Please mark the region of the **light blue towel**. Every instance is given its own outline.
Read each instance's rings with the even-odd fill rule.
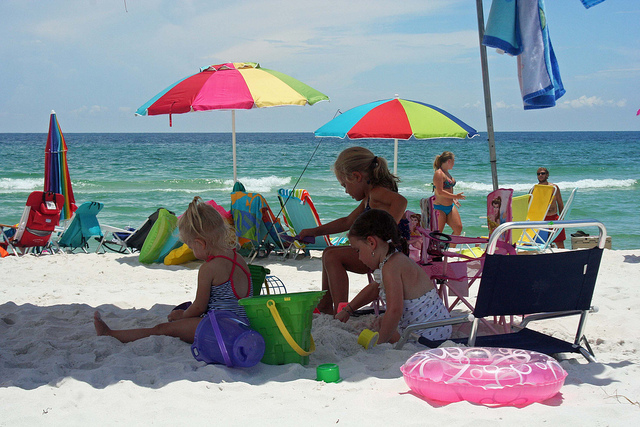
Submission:
[[[484,45],[500,49],[512,55],[518,55],[518,77],[525,110],[551,107],[556,105],[556,100],[560,98],[565,92],[560,76],[558,64],[551,43],[545,17],[543,0],[494,0],[492,4],[483,41]]]

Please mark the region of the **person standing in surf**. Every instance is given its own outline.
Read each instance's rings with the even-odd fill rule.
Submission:
[[[433,186],[435,195],[434,208],[436,210],[438,221],[438,229],[441,233],[447,224],[451,227],[453,235],[460,235],[462,231],[462,224],[459,212],[458,213],[459,200],[464,200],[465,196],[462,192],[457,194],[453,192],[456,181],[449,172],[454,167],[455,159],[454,154],[449,151],[445,151],[436,157],[433,165],[435,172],[433,178]]]

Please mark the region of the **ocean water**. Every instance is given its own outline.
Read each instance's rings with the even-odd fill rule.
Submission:
[[[212,199],[228,209],[233,182],[231,137],[229,133],[94,134],[65,133],[70,174],[77,205],[87,201],[99,201],[106,205],[98,217],[101,223],[119,227],[138,226],[159,206],[181,213],[194,196]],[[596,219],[605,223],[614,249],[640,249],[640,224],[638,210],[640,193],[640,132],[498,132],[496,136],[497,165],[500,188],[513,188],[514,196],[526,193],[537,180],[536,169],[543,165],[550,170],[550,181],[559,185],[565,200],[573,188],[578,188],[570,219]],[[335,178],[331,166],[341,150],[354,145],[366,146],[378,155],[393,161],[393,140],[343,140],[332,138],[316,138],[310,133],[242,133],[237,136],[238,178],[249,191],[263,194],[276,214],[281,210],[276,196],[278,188],[303,188],[310,192],[323,222],[347,215],[358,204],[346,194]],[[456,154],[456,163],[451,172],[457,181],[456,191],[467,195],[460,209],[465,235],[476,236],[485,234],[486,197],[492,188],[486,133],[470,140],[444,139],[399,141],[398,174],[401,178],[400,191],[409,201],[408,209],[419,212],[419,199],[432,195],[431,183],[434,156],[448,149]],[[28,193],[43,188],[45,134],[0,134],[0,223],[15,223],[20,219]]]

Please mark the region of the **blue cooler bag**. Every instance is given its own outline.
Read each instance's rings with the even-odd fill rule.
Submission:
[[[195,334],[194,341],[191,347],[191,351],[195,359],[206,363],[223,364],[229,367],[251,367],[257,364],[262,358],[265,351],[265,341],[259,333],[251,329],[247,321],[243,320],[232,312],[223,310],[210,310],[203,318],[198,325]]]

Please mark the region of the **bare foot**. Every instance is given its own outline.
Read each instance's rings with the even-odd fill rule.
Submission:
[[[96,331],[97,335],[100,336],[109,335],[111,331],[111,330],[101,318],[99,311],[95,311],[94,316],[94,324]]]

